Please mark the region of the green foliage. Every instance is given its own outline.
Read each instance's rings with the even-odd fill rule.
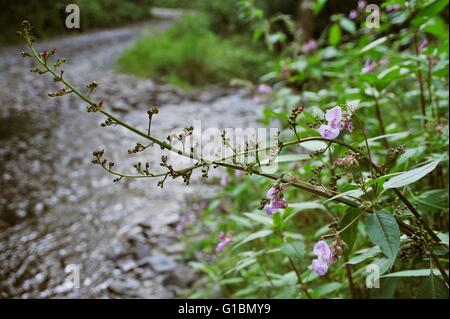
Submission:
[[[45,38],[70,31],[65,27],[65,21],[68,14],[64,10],[69,3],[77,4],[80,9],[80,19],[81,25],[80,29],[74,29],[70,32],[82,32],[94,28],[117,27],[123,24],[142,20],[151,16],[151,7],[153,4],[153,0],[132,0],[128,1],[116,0],[75,0],[70,2],[66,2],[50,0],[19,0],[15,1],[5,1],[0,12],[0,25],[2,32],[0,35],[0,44],[18,41],[15,31],[19,29],[21,21],[24,19],[31,21],[35,29],[40,37]]]
[[[215,269],[218,281],[204,280],[201,291],[205,294],[214,287],[220,286],[220,297],[276,297],[299,298],[317,297],[342,298],[351,297],[347,276],[349,269],[360,298],[448,298],[448,285],[439,266],[448,271],[448,60],[448,23],[443,10],[449,5],[447,0],[411,1],[413,6],[407,10],[404,1],[386,1],[382,4],[380,29],[365,30],[365,15],[352,19],[341,13],[333,15],[317,41],[319,48],[300,54],[297,43],[291,42],[291,31],[274,28],[278,23],[253,1],[241,1],[242,17],[253,25],[254,41],[264,42],[268,48],[283,47],[273,70],[261,78],[275,89],[269,96],[262,117],[262,124],[278,123],[282,128],[281,135],[295,142],[296,138],[289,122],[291,111],[300,104],[305,108],[296,119],[296,132],[300,138],[319,137],[317,130],[326,111],[337,105],[351,105],[355,110],[353,121],[354,131],[339,135],[339,140],[363,151],[376,165],[371,167],[364,159],[350,167],[337,167],[333,161],[351,154],[346,147],[317,141],[302,144],[295,150],[283,150],[279,157],[277,173],[286,172],[296,180],[312,183],[322,189],[332,188],[336,193],[327,200],[290,187],[284,195],[290,205],[272,216],[257,210],[264,195],[273,184],[257,176],[242,178],[226,173],[231,181],[217,197],[216,208],[210,207],[200,219],[208,229],[186,238],[194,245],[196,235],[201,237],[205,254],[210,255],[216,243],[219,231],[233,231],[233,244],[207,261]],[[331,263],[326,276],[317,276],[311,266],[314,244],[321,239],[340,246],[341,253],[335,262]],[[381,289],[366,289],[367,265],[378,266]],[[357,200],[361,207],[350,207],[335,200]],[[326,1],[314,1],[314,10],[320,13],[326,6]],[[400,4],[398,11],[386,12],[387,5]],[[429,46],[416,50],[426,38]],[[283,17],[282,25],[289,25],[289,17]],[[370,62],[375,62],[373,69],[364,70]],[[432,229],[432,234],[424,226],[424,222]]]
[[[201,86],[216,83],[224,83],[236,78],[255,80],[267,70],[266,66],[269,56],[265,52],[247,44],[246,36],[236,36],[224,39],[209,30],[209,21],[207,16],[197,14],[185,16],[168,31],[158,36],[144,36],[132,47],[123,54],[118,61],[120,70],[129,73],[142,77],[150,77],[164,79],[172,83],[183,87],[194,86]]]

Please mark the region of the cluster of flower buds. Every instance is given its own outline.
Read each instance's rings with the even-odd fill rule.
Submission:
[[[347,156],[340,158],[336,159],[333,163],[334,166],[344,168],[349,168],[357,165],[358,164],[358,160],[356,158],[353,154],[348,154]]]
[[[93,164],[104,165],[106,165],[107,161],[107,160],[103,158],[104,152],[104,150],[93,151],[94,160],[93,158],[92,162]]]
[[[103,100],[99,100],[101,101],[97,104],[92,104],[88,106],[87,105],[86,111],[89,112],[98,112],[103,106],[104,102]]]
[[[72,92],[73,91],[66,87],[63,88],[58,90],[57,91],[48,93],[48,96],[51,97],[57,97],[62,96],[67,94],[72,93]]]
[[[86,88],[87,88],[89,93],[92,93],[94,89],[98,87],[98,83],[95,81],[93,81],[87,85],[86,84]]]
[[[387,155],[385,163],[380,167],[383,172],[387,173],[392,166],[399,157],[404,154],[406,150],[404,145],[400,145],[398,146],[390,149],[388,155]]]
[[[150,163],[146,162],[143,166],[141,162],[138,162],[138,163],[134,165],[134,167],[137,171],[139,173],[142,175],[144,175],[149,176],[153,174],[149,171],[150,165]]]

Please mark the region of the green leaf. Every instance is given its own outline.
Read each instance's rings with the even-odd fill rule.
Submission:
[[[328,0],[317,0],[314,2],[313,9],[314,13],[317,15],[323,8],[327,1]]]
[[[391,265],[394,263],[400,247],[400,231],[397,223],[395,219],[391,213],[384,211],[379,211],[367,217],[366,230],[370,239],[374,243],[379,246],[384,255],[389,259]]]
[[[343,216],[340,222],[340,229],[344,229],[344,227],[348,227],[344,231],[340,232],[340,238],[348,245],[343,252],[344,256],[348,256],[352,249],[354,245],[356,239],[357,233],[357,228],[359,220],[358,216],[362,213],[360,209],[353,209]],[[353,222],[349,227],[348,225],[352,222]]]
[[[293,241],[291,242],[287,242],[282,245],[280,249],[282,253],[291,258],[294,263],[300,265],[300,267],[303,263],[305,252],[305,245],[303,241]]]
[[[430,269],[417,269],[415,270],[410,270],[402,271],[391,273],[381,276],[381,278],[390,277],[422,277],[429,276],[430,274]],[[437,276],[440,275],[440,271],[437,269],[433,269],[433,274]]]
[[[260,213],[244,213],[245,216],[259,223],[270,226],[273,226],[273,222],[272,218],[269,217]]]
[[[383,184],[384,189],[396,188],[405,186],[413,183],[419,180],[428,174],[435,169],[441,160],[439,159],[422,166],[402,173],[394,177],[388,181]]]
[[[436,276],[430,270],[430,276],[429,276],[423,280],[419,287],[417,297],[419,299],[449,299],[449,290],[443,280]]]
[[[373,299],[389,299],[393,297],[396,289],[397,285],[398,278],[381,278],[380,281],[380,288],[376,289],[370,289],[369,294],[370,298]]]
[[[380,45],[388,40],[387,36],[384,36],[370,43],[360,50],[360,53],[364,53],[369,51],[376,47],[376,46]]]
[[[331,27],[329,32],[329,36],[328,41],[330,46],[334,46],[338,44],[341,40],[341,30],[338,24],[336,23],[334,23]]]
[[[266,237],[272,234],[273,231],[268,229],[263,229],[263,230],[253,233],[248,236],[243,240],[235,246],[232,248],[234,249],[246,243],[254,240],[257,239]]]
[[[447,5],[448,7],[448,0],[436,0],[423,8],[416,16],[413,20],[412,23],[413,25],[418,26],[420,25],[429,18],[438,15]]]
[[[372,258],[381,253],[381,249],[377,246],[375,246],[371,248],[366,250],[361,254],[354,257],[350,259],[347,263],[353,265],[358,264],[370,258]]]
[[[355,34],[356,28],[355,23],[351,20],[347,18],[343,17],[340,17],[339,19],[339,23],[342,28],[343,29],[348,32],[353,34],[354,32]]]

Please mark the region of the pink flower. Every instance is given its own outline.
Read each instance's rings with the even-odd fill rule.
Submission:
[[[349,14],[349,18],[353,20],[357,18],[358,14],[358,13],[357,11],[353,9],[354,10],[351,10]]]
[[[377,67],[377,63],[369,59],[366,59],[365,64],[362,70],[360,71],[364,74],[371,73],[375,71]]]
[[[244,171],[238,170],[236,170],[235,173],[235,177],[240,178],[244,176]]]
[[[318,48],[318,42],[313,39],[311,39],[303,45],[302,50],[305,54],[310,53],[316,51]]]
[[[257,93],[261,95],[266,95],[272,93],[272,87],[266,84],[262,83],[257,86]]]
[[[190,218],[188,214],[183,213],[182,215],[181,213],[179,220],[178,224],[177,224],[175,229],[177,233],[182,233],[184,230],[186,225],[190,220]]]
[[[224,174],[226,175],[223,175],[220,182],[221,186],[225,187],[225,186],[229,184],[229,180],[228,175]]]
[[[266,205],[264,206],[264,210],[265,210],[267,214],[272,215],[277,211],[280,209],[284,209],[288,206],[288,202],[283,198],[283,194],[281,190],[280,189],[275,187],[271,187],[266,194],[266,197],[271,201]]]
[[[313,253],[318,257],[312,261],[312,267],[315,272],[320,276],[322,276],[326,274],[327,273],[329,264],[331,264],[334,260],[332,252],[326,241],[322,240],[321,240],[314,245]]]
[[[231,236],[229,234],[225,235],[222,231],[219,236],[219,242],[216,247],[215,250],[217,252],[219,252],[223,250],[227,244],[229,244],[232,240]]]

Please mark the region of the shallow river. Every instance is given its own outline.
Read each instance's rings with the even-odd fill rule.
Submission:
[[[50,98],[46,95],[55,86],[48,77],[29,73],[30,62],[19,57],[20,48],[9,47],[0,51],[0,297],[29,298],[55,297],[96,298],[111,297],[168,298],[176,296],[181,290],[195,283],[196,276],[181,260],[183,245],[175,229],[180,215],[195,209],[185,200],[194,197],[208,198],[214,191],[214,187],[202,184],[196,176],[188,187],[178,180],[167,182],[163,190],[156,186],[157,180],[148,180],[112,182],[113,177],[91,163],[92,150],[105,149],[105,154],[126,170],[140,159],[151,162],[157,168],[161,154],[157,149],[149,149],[141,156],[129,156],[126,151],[142,140],[118,127],[100,128],[103,119],[99,115],[85,112],[85,106],[76,97]],[[68,58],[65,70],[69,79],[79,87],[83,87],[93,79],[101,84],[95,96],[104,99],[108,108],[127,121],[145,129],[148,107],[156,104],[162,106],[152,129],[155,134],[164,138],[173,128],[191,126],[194,119],[213,127],[248,127],[256,123],[256,115],[261,108],[247,91],[217,87],[193,94],[159,83],[118,74],[114,70],[114,62],[118,55],[131,44],[142,30],[155,34],[170,25],[170,21],[157,21],[141,25],[56,39],[38,46],[49,48],[58,47],[58,53]],[[68,276],[79,274],[79,287],[72,287]]]

